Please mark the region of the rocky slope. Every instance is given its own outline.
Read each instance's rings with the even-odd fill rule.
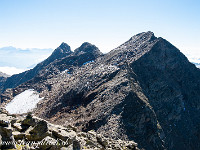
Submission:
[[[61,59],[58,59],[47,65],[37,76],[13,89],[5,91],[1,96],[2,101],[9,102],[16,95],[27,89],[32,88],[40,92],[40,96],[45,98],[38,105],[37,109],[33,111],[36,116],[46,119],[52,123],[70,125],[75,126],[79,129],[84,131],[95,130],[96,132],[113,139],[129,140],[133,140],[138,144],[139,148],[143,148],[148,150],[177,149],[200,149],[199,141],[200,107],[200,70],[190,63],[186,57],[175,47],[163,38],[156,38],[152,32],[145,32],[136,35],[120,46],[107,54],[102,55],[96,47],[89,44],[85,43],[73,53]],[[87,56],[91,52],[87,47],[93,47],[91,55]]]

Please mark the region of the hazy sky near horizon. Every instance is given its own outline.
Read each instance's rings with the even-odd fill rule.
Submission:
[[[183,52],[188,53],[200,54],[200,0],[168,0],[164,1],[158,0],[96,0],[0,0],[0,47],[13,46],[19,48],[52,48],[54,49],[59,46],[61,42],[65,42],[69,44],[73,50],[78,47],[84,42],[89,42],[96,45],[103,52],[107,52],[115,48],[127,40],[132,36],[138,33],[148,31],[154,32],[156,36],[165,38],[178,48]]]

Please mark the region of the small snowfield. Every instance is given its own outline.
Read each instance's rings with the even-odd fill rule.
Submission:
[[[29,89],[25,91],[14,97],[14,98],[11,102],[6,105],[6,110],[11,114],[21,114],[30,112],[35,108],[37,107],[37,103],[44,98],[39,98],[39,93],[33,90],[33,89]]]

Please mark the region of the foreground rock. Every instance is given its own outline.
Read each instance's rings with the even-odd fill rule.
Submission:
[[[138,150],[136,142],[130,141],[115,140],[106,138],[99,134],[93,131],[83,132],[77,131],[77,129],[71,126],[65,127],[60,126],[51,124],[44,120],[36,117],[32,117],[29,113],[26,118],[20,117],[13,117],[6,114],[0,114],[0,138],[2,145],[0,145],[0,149],[16,149],[29,150],[40,149],[44,150],[49,149],[54,150],[65,149],[72,150],[89,149],[93,150],[94,149],[100,149],[98,150],[106,149],[123,150],[121,149]]]

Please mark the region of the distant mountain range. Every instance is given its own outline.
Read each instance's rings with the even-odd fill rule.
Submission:
[[[197,66],[198,68],[200,65],[200,52],[196,52],[188,51],[183,53],[186,55],[190,62],[191,62]]]
[[[13,75],[11,74],[19,73],[27,69],[33,68],[36,64],[44,60],[45,59],[52,53],[53,49],[39,49],[35,48],[29,49],[22,49],[9,46],[10,47],[6,47],[0,48],[0,71],[7,73]]]
[[[191,62],[194,63],[199,69],[200,67],[200,63]]]

